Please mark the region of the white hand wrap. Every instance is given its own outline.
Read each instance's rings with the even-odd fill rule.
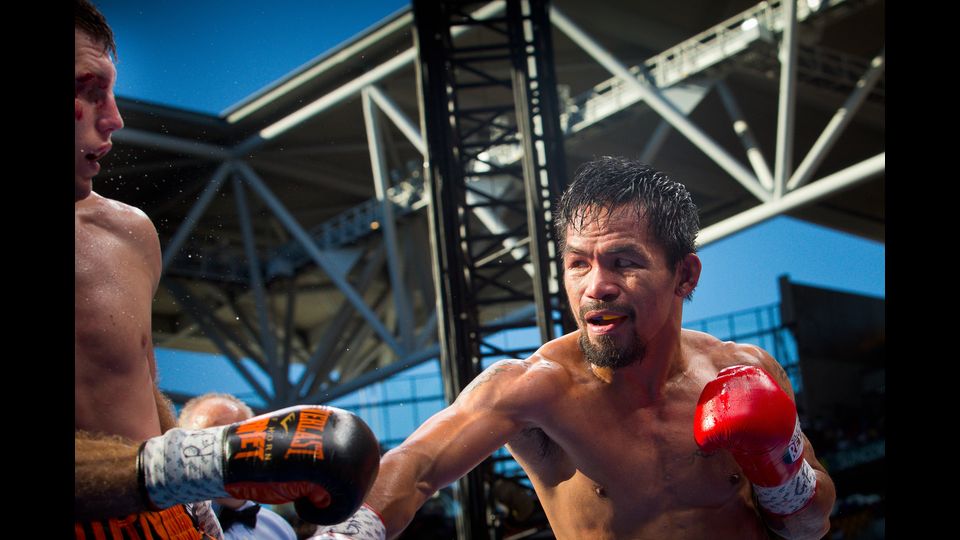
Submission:
[[[162,509],[178,504],[229,496],[223,485],[223,432],[228,428],[224,426],[199,430],[171,429],[161,436],[147,440],[142,446],[139,455],[138,474],[150,502]]]
[[[325,527],[318,527],[316,533],[307,540],[385,540],[386,536],[385,526],[381,518],[371,507],[364,503],[349,519],[336,525]]]
[[[753,485],[758,501],[763,508],[772,513],[780,515],[789,515],[803,508],[814,497],[816,486],[815,470],[803,459],[802,466],[792,478],[780,486],[768,487]]]

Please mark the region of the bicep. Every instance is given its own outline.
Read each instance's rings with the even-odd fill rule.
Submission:
[[[412,457],[423,464],[417,472],[417,480],[434,489],[438,489],[460,478],[504,444],[524,427],[523,412],[531,392],[519,390],[528,388],[527,373],[530,362],[518,360],[503,360],[491,366],[468,385],[452,405],[434,415],[411,434],[398,450]]]

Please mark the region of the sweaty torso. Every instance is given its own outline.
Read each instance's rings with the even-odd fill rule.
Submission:
[[[702,388],[723,367],[745,362],[733,352],[733,347],[704,334],[683,331],[683,350],[689,363],[685,372],[669,380],[659,398],[639,403],[614,375],[609,385],[589,372],[577,350],[575,333],[556,340],[535,355],[533,362],[553,362],[558,369],[540,371],[553,372],[551,384],[560,384],[564,390],[548,404],[543,404],[532,425],[511,440],[507,447],[529,475],[558,539],[768,538],[752,499],[751,490],[739,467],[726,451],[707,456],[699,451],[693,436],[693,414]]]
[[[153,225],[140,210],[93,194],[75,204],[75,429],[119,435],[136,441],[161,434],[154,392],[155,368],[152,351],[151,326],[151,303],[159,279],[160,265],[159,241]]]

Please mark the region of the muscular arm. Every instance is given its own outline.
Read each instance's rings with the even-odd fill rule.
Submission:
[[[75,431],[75,493],[74,510],[76,519],[86,521],[117,517],[148,510],[138,491],[136,464],[136,456],[139,447],[138,443],[120,437],[80,431]]]
[[[764,520],[773,532],[784,538],[791,539],[810,538],[819,539],[828,533],[830,525],[829,519],[836,497],[835,487],[832,480],[816,457],[812,445],[804,434],[804,459],[814,469],[816,477],[816,491],[814,497],[806,507],[795,513],[785,517],[764,513]],[[779,363],[764,351],[760,350],[761,354],[760,366],[770,373],[791,399],[795,401],[795,394],[786,372]]]
[[[430,418],[402,444],[382,457],[379,475],[366,501],[379,513],[385,522],[388,539],[397,536],[410,522],[421,505],[436,491],[463,476],[504,443],[522,428],[526,398],[520,388],[530,384],[527,361],[503,360],[491,366],[467,387],[452,405]]]

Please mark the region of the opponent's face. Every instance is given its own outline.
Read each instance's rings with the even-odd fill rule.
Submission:
[[[647,345],[662,332],[669,332],[674,324],[678,324],[683,295],[693,288],[687,289],[685,263],[674,266],[668,265],[665,251],[649,232],[646,222],[639,220],[633,208],[621,207],[608,214],[594,215],[589,212],[583,222],[568,226],[564,254],[564,283],[572,311],[581,330],[580,345],[588,361],[598,366],[620,368],[642,359]]]
[[[123,127],[123,122],[118,110],[113,91],[116,75],[116,71],[112,61],[101,45],[93,41],[85,32],[75,30],[75,201],[87,197],[92,189],[92,179],[100,170],[99,160],[108,153],[111,147],[110,137],[112,132]]]

